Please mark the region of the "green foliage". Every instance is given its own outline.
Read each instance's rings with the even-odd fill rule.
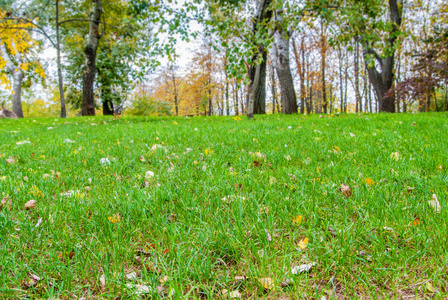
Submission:
[[[131,100],[131,107],[125,110],[125,114],[129,115],[140,116],[167,116],[171,115],[172,104],[167,102],[157,100],[152,97],[147,97],[146,95],[138,94]]]

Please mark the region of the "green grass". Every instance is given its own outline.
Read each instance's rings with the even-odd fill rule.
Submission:
[[[221,290],[239,291],[244,299],[319,299],[330,294],[352,298],[447,297],[448,237],[447,207],[448,185],[448,119],[446,114],[402,115],[347,115],[322,118],[318,116],[264,116],[251,120],[226,117],[196,118],[123,118],[119,120],[104,117],[61,119],[0,120],[0,198],[10,197],[12,205],[4,205],[0,213],[0,299],[36,298],[151,299],[159,297],[161,287],[175,299],[219,299],[227,297]],[[313,262],[317,263],[309,273],[291,274],[292,267]],[[442,207],[439,214],[427,203],[435,193]],[[149,293],[137,295],[133,283],[149,287]],[[352,197],[345,197],[340,189],[342,182],[351,187]],[[271,278],[274,285],[267,289],[258,282],[262,278]],[[33,198],[37,204],[34,209],[25,210],[23,205]],[[298,243],[307,237],[308,245],[300,252]],[[292,222],[299,215],[305,217],[302,225]],[[136,271],[137,279],[128,280],[125,275]],[[110,166],[100,164],[102,158],[110,159]],[[61,196],[67,191],[76,191],[74,196]],[[376,183],[370,186],[364,182],[367,177]],[[145,181],[146,171],[156,174]],[[285,287],[280,286],[287,278],[291,283]],[[5,162],[10,156],[16,161],[12,164]],[[33,273],[41,279],[37,282],[32,280]],[[30,144],[15,144],[28,139]],[[394,159],[394,152],[399,152],[399,160]],[[101,286],[102,274],[107,284]],[[68,138],[75,143],[63,143]],[[238,281],[234,276],[246,276]]]

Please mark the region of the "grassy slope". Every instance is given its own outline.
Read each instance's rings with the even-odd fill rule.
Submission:
[[[418,115],[354,115],[328,118],[293,116],[264,116],[252,121],[229,118],[124,118],[118,121],[103,117],[62,120],[47,119],[25,120],[0,120],[0,192],[11,197],[13,207],[4,207],[0,213],[0,298],[10,299],[27,295],[39,298],[55,297],[71,299],[84,296],[133,298],[126,274],[136,271],[139,277],[134,282],[152,287],[161,286],[160,279],[168,276],[163,288],[174,291],[174,298],[220,298],[223,289],[240,291],[244,298],[255,297],[270,299],[320,298],[331,293],[335,296],[380,298],[384,295],[447,295],[447,263],[448,127],[446,114],[422,114]],[[312,262],[318,263],[310,272],[292,276],[291,267]],[[442,207],[440,214],[435,214],[428,202],[435,192]],[[272,278],[273,289],[263,289],[257,281],[261,278]],[[344,197],[340,190],[341,182],[351,186],[353,197]],[[31,198],[37,201],[36,209],[26,211],[22,208]],[[146,189],[144,181],[146,170],[155,172]],[[307,248],[299,252],[298,243],[308,237]],[[70,190],[80,191],[73,197],[59,195]],[[99,159],[109,157],[111,166],[102,166]],[[305,217],[302,225],[291,221],[298,215]],[[36,285],[30,278],[32,273],[42,278]],[[104,274],[107,285],[102,288],[98,277]],[[279,285],[289,278],[292,283],[283,289]],[[16,163],[8,164],[5,160],[10,156],[16,157]],[[393,152],[399,152],[399,161],[390,157]],[[376,183],[370,186],[363,181],[371,178]],[[151,152],[153,144],[165,146]],[[15,145],[28,138],[31,144]],[[76,143],[62,143],[67,137]],[[265,154],[265,159],[249,152]],[[245,280],[235,280],[235,276],[244,276]],[[407,187],[416,188],[408,194]],[[43,221],[36,229],[39,218]],[[143,265],[136,259],[140,255]]]

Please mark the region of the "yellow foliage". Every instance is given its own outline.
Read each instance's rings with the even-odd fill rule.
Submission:
[[[0,42],[5,46],[10,58],[16,65],[15,71],[19,70],[19,69],[25,72],[28,71],[31,65],[35,65],[35,71],[40,77],[45,78],[45,74],[41,65],[37,62],[24,62],[23,57],[30,53],[38,44],[36,40],[31,35],[28,29],[32,29],[34,25],[28,22],[24,22],[16,20],[4,20],[2,24],[5,29],[0,30]],[[0,84],[4,85],[7,89],[11,90],[11,86],[8,77],[3,73],[0,77]],[[5,69],[7,62],[3,56],[3,55],[0,55],[0,69]],[[6,14],[4,10],[0,8],[0,18],[4,18]]]

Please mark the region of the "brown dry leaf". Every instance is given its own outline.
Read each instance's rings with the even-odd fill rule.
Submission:
[[[171,214],[167,216],[167,221],[170,223],[177,222],[177,215],[175,214]]]
[[[284,280],[286,281],[281,282],[280,286],[283,288],[288,286],[292,284],[292,281],[289,279]]]
[[[10,198],[8,197],[6,197],[2,199],[0,203],[0,210],[4,207],[8,206],[10,207],[12,206],[12,202]]]
[[[161,283],[166,283],[168,280],[169,279],[168,276],[166,276],[162,277],[159,281]]]
[[[145,157],[144,156],[140,156],[139,159],[141,162],[145,162]]]
[[[16,162],[14,158],[11,156],[10,155],[8,159],[5,159],[6,163],[10,164],[14,164]]]
[[[408,194],[409,194],[415,190],[415,188],[413,187],[409,187],[408,185],[407,190]]]
[[[101,275],[99,279],[100,283],[100,286],[102,290],[104,290],[106,286],[106,280],[104,275]]]
[[[265,228],[266,238],[268,242],[271,242],[272,240],[272,238],[268,230],[266,229]]]
[[[29,277],[29,281],[26,281],[22,283],[22,285],[29,288],[30,287],[35,287],[37,284],[41,279],[40,277],[34,274],[30,274]]]
[[[437,194],[433,194],[430,201],[428,201],[429,205],[433,208],[435,213],[440,213],[440,211],[441,207],[436,195]]]
[[[342,183],[341,186],[341,191],[344,196],[348,198],[349,196],[350,198],[352,194],[351,192],[351,188],[347,185],[344,183]]]
[[[271,209],[267,206],[264,206],[260,208],[259,211],[260,213],[264,213],[268,214],[270,210]]]
[[[242,294],[237,290],[229,292],[227,289],[223,289],[221,292],[224,298],[234,299],[238,298],[242,298]]]
[[[26,210],[34,209],[36,205],[36,204],[35,200],[30,200],[24,204],[26,205],[24,206]]]
[[[272,279],[270,278],[261,278],[258,280],[261,285],[262,285],[264,289],[268,290],[272,290],[274,287],[274,283]]]
[[[136,272],[132,272],[128,274],[125,274],[125,277],[129,280],[133,280],[137,279],[138,276]]]

